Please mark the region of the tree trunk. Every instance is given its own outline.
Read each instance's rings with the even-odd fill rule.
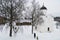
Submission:
[[[34,21],[33,18],[34,20],[34,15],[35,9],[33,9],[32,18],[32,33],[33,35],[33,31]]]
[[[12,20],[10,23],[10,37],[12,37]]]
[[[33,33],[33,24],[32,26],[32,35]]]
[[[33,33],[33,13],[32,15],[32,35]]]
[[[13,24],[12,26],[13,19],[12,12],[13,7],[12,6],[12,0],[11,1],[11,7],[10,12],[11,10],[10,15],[11,15],[10,20],[10,37],[12,37],[12,28]]]

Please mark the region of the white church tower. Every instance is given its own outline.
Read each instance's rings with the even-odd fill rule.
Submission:
[[[39,24],[37,25],[37,29],[36,30],[40,32],[52,32],[54,29],[55,28],[54,24],[55,26],[53,17],[49,16],[51,15],[46,15],[47,13],[47,9],[44,5],[43,3],[43,5],[40,9],[42,13],[43,11],[44,15],[42,17],[44,21],[41,25]]]
[[[44,2],[43,5],[40,9],[42,13],[43,12],[45,15],[47,13],[47,9],[44,5]]]

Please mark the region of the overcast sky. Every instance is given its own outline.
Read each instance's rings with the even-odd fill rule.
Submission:
[[[60,0],[37,0],[39,1],[41,6],[42,6],[42,5],[44,1],[44,4],[47,8],[48,10],[47,11],[48,13],[53,15],[56,16],[60,16]]]
[[[37,1],[41,4],[39,5],[42,6],[44,2],[45,7],[47,7],[48,11],[47,9],[48,14],[50,14],[54,16],[60,16],[60,0],[35,0]],[[28,0],[30,1],[32,0]]]

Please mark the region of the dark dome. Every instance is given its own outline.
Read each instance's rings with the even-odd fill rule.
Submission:
[[[43,9],[47,10],[47,8],[43,5],[40,9],[41,10],[45,10]]]

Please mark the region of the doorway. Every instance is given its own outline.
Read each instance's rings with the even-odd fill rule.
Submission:
[[[50,28],[48,26],[47,30],[50,31]]]

